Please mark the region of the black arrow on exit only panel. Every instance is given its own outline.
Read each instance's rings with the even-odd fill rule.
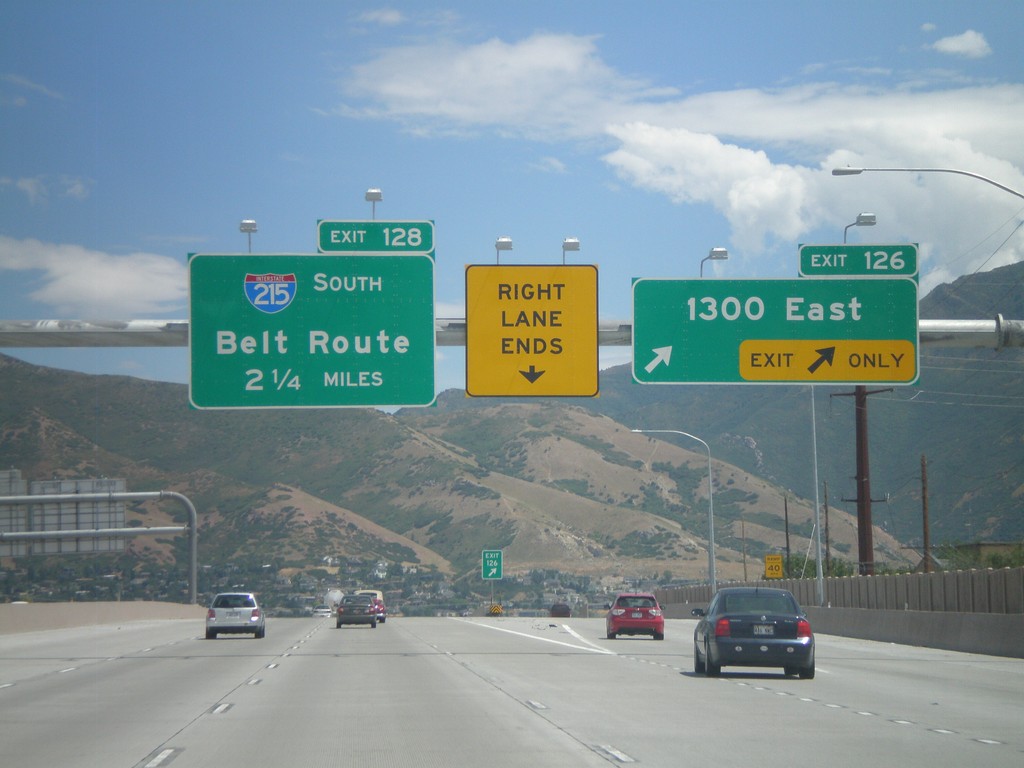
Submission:
[[[830,367],[833,363],[836,347],[834,346],[815,350],[819,356],[808,368],[808,372],[813,374],[822,364],[827,362]]]

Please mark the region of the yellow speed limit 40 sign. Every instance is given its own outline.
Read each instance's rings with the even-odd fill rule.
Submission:
[[[765,556],[765,578],[770,579],[779,579],[784,578],[784,573],[783,556],[780,554],[769,554]]]

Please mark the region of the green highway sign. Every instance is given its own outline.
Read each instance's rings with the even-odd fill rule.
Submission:
[[[428,256],[332,256],[297,254],[243,255],[192,254],[189,258],[190,318],[190,402],[199,409],[412,406],[432,404],[435,394],[434,260]]]
[[[363,221],[318,220],[318,245],[320,253],[334,253],[356,255],[398,255],[431,254],[434,250],[434,225],[432,221],[420,221],[406,222],[373,220]]]
[[[503,550],[484,550],[482,553],[482,558],[481,575],[484,580],[501,580],[503,577]]]
[[[853,245],[843,244],[805,245],[799,246],[799,275],[807,277],[916,277],[918,273],[918,248],[916,244],[878,245]]]
[[[911,384],[918,377],[918,309],[917,284],[910,278],[877,279],[861,278],[738,280],[663,279],[638,279],[633,282],[633,378],[641,384],[718,383],[808,383],[855,384],[870,383]]]

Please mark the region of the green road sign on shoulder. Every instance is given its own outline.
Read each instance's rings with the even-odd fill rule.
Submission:
[[[482,553],[482,567],[481,572],[483,580],[501,580],[503,577],[503,554],[502,550],[484,550]]]
[[[633,378],[642,384],[715,383],[875,383],[910,384],[918,375],[918,308],[916,283],[909,278],[877,279],[800,279],[761,280],[637,279],[633,285]]]
[[[267,408],[409,406],[432,404],[435,394],[434,260],[428,256],[225,255],[193,254],[189,260],[190,316],[190,401],[195,408]]]
[[[407,222],[374,220],[364,221],[320,220],[318,224],[318,246],[320,252],[368,255],[399,255],[428,254],[434,252],[434,225],[432,221],[419,221]]]
[[[918,273],[918,248],[916,244],[876,245],[802,244],[799,248],[799,275],[808,277],[916,277]]]

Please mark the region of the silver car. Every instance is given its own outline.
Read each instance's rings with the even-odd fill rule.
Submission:
[[[257,640],[265,637],[265,615],[259,606],[256,596],[252,593],[241,592],[237,593],[220,593],[215,596],[207,612],[206,625],[206,639],[215,639],[218,634],[231,633],[252,633]]]

